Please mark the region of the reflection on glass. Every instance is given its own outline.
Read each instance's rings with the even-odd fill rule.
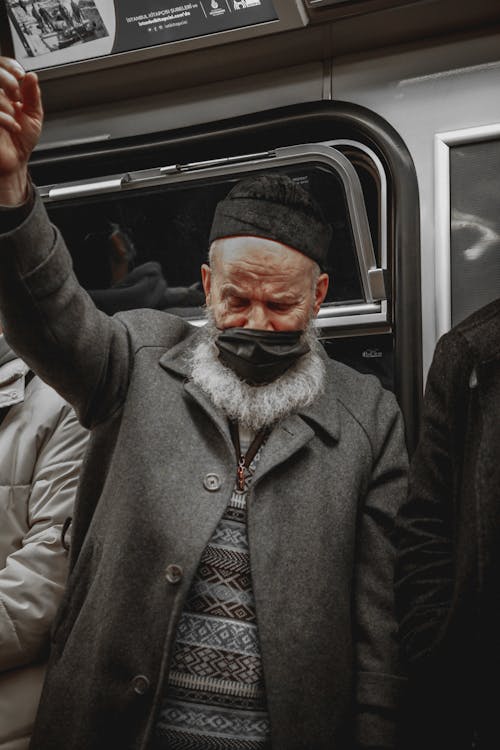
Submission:
[[[451,147],[450,154],[451,247],[452,321],[453,326],[476,310],[500,296],[500,214],[499,210],[500,180],[500,139]]]

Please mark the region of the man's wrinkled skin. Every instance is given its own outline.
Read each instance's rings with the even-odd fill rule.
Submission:
[[[202,280],[207,301],[217,326],[222,329],[238,327],[274,331],[304,330],[312,317],[316,316],[327,292],[328,286],[328,275],[324,273],[317,276],[317,264],[302,253],[275,241],[258,237],[242,236],[216,240],[211,247],[211,266],[204,264],[202,268]]]

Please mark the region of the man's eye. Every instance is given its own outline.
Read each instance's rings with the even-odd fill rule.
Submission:
[[[233,310],[237,310],[245,308],[248,304],[248,300],[244,298],[230,298],[228,304],[229,308]]]
[[[291,303],[277,302],[268,302],[267,305],[270,310],[277,312],[285,312],[289,311],[291,307]]]

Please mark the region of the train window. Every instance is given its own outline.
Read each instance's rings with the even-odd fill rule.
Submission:
[[[500,285],[500,224],[498,208],[498,198],[500,163],[500,140],[496,139],[453,145],[450,149],[450,177],[451,241],[450,245],[451,285],[451,323],[455,325],[479,308],[498,298]]]
[[[365,201],[371,190],[381,191],[379,181],[371,179],[360,151],[354,159],[350,142],[332,142],[281,148],[265,153],[201,162],[167,166],[116,175],[89,181],[46,186],[40,189],[51,218],[60,229],[71,251],[77,276],[86,288],[95,290],[109,287],[111,283],[109,257],[113,235],[118,231],[134,251],[136,265],[151,260],[159,262],[169,287],[188,287],[198,282],[200,265],[207,257],[208,237],[215,206],[237,180],[252,172],[269,170],[286,173],[298,182],[307,186],[316,197],[334,231],[327,268],[333,281],[327,299],[320,312],[319,325],[324,329],[386,321],[387,311],[383,269],[386,265],[385,242],[379,231],[385,223],[368,218],[366,206],[381,206],[380,199]],[[201,308],[182,311],[196,322],[203,320]]]
[[[298,180],[308,180],[335,231],[329,264],[334,283],[317,319],[319,335],[328,354],[364,372],[374,372],[388,388],[394,389],[405,416],[408,446],[411,452],[417,440],[422,389],[420,295],[420,224],[417,180],[411,157],[402,139],[386,122],[369,110],[345,102],[325,102],[291,106],[203,126],[99,142],[81,141],[48,143],[34,153],[29,169],[44,198],[50,215],[66,237],[80,281],[90,290],[110,285],[109,251],[110,237],[118,226],[137,250],[137,273],[151,260],[156,260],[171,286],[197,283],[200,263],[206,258],[208,232],[215,204],[230,188],[235,180],[253,170],[285,169]],[[201,307],[176,309],[197,325],[204,321]],[[108,298],[116,292],[103,292]]]

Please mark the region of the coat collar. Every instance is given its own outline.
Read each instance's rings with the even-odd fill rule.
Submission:
[[[14,358],[0,367],[0,408],[12,406],[23,401],[25,397],[25,381],[29,368],[20,358]]]
[[[279,425],[279,431],[285,433],[292,442],[303,442],[305,438],[311,438],[315,432],[308,426],[312,423],[324,430],[332,439],[338,440],[340,436],[340,423],[338,402],[335,391],[335,384],[332,370],[328,365],[330,359],[321,347],[320,354],[326,366],[325,388],[323,394],[316,399],[314,403],[285,418]],[[208,396],[201,391],[195,384],[189,381],[189,370],[188,365],[189,353],[198,342],[202,334],[202,329],[196,329],[192,334],[167,351],[159,360],[160,365],[167,370],[173,372],[186,380],[185,389],[209,415],[225,436],[230,441],[227,419],[215,408]]]

